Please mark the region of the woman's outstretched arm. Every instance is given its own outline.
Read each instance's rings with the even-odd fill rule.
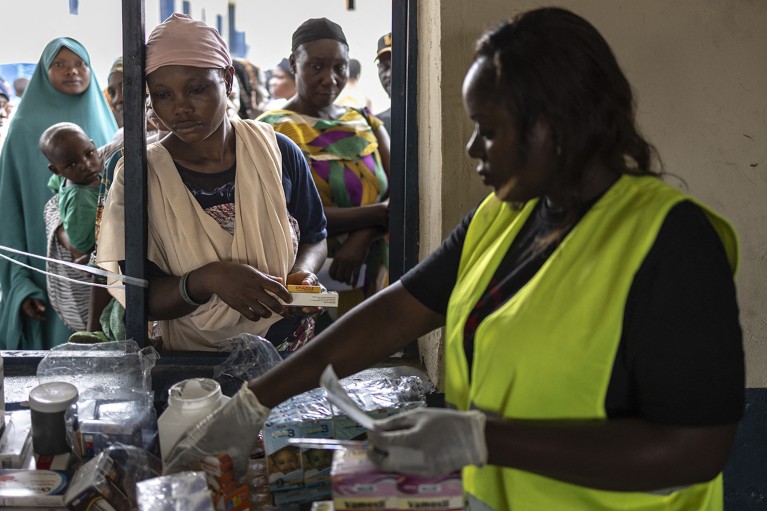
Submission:
[[[295,395],[318,386],[321,373],[328,364],[332,364],[339,379],[367,368],[393,354],[412,341],[444,324],[445,318],[422,304],[400,284],[396,282],[362,303],[340,318],[313,340],[266,374],[250,382],[249,387],[266,407],[272,407]]]

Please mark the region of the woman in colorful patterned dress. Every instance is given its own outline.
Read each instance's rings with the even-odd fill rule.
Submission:
[[[258,120],[274,125],[274,130],[291,138],[301,149],[310,165],[312,175],[321,197],[328,223],[328,257],[333,259],[328,272],[334,280],[351,285],[355,289],[340,292],[339,315],[385,286],[388,280],[388,200],[389,138],[381,122],[368,111],[335,105],[334,101],[348,80],[348,45],[341,27],[324,18],[306,20],[293,34],[290,65],[295,74],[298,92],[282,109],[265,112]]]

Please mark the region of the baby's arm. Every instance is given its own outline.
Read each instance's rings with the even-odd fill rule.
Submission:
[[[59,225],[56,230],[55,235],[56,233],[57,242],[72,253],[73,261],[84,265],[87,259],[83,259],[87,256],[90,257],[90,252],[84,252],[78,251],[75,247],[71,245],[69,238],[63,225]]]

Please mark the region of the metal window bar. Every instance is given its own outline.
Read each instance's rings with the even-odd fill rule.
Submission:
[[[390,220],[389,225],[390,247],[389,272],[391,282],[398,280],[404,273],[417,264],[419,255],[419,197],[418,174],[417,89],[417,9],[416,0],[392,0],[392,90],[391,105],[392,117],[390,191]],[[418,357],[418,343],[414,340],[406,346],[403,352],[406,357]]]
[[[144,0],[122,0],[123,53],[124,69],[123,87],[124,101],[124,148],[125,204],[125,267],[127,275],[146,279],[147,236],[146,137],[145,82],[145,19]],[[147,324],[147,289],[133,285],[126,285],[126,308],[125,317],[127,338],[133,339],[142,347],[146,346],[148,337]]]

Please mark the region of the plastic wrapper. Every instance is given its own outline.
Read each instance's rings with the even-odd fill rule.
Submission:
[[[289,423],[305,421],[316,421],[333,418],[333,410],[330,403],[325,398],[325,394],[324,390],[317,388],[292,397],[279,405],[273,408],[268,419],[267,424]]]
[[[156,412],[154,405],[154,395],[152,391],[112,388],[97,386],[83,392],[78,399],[65,413],[67,440],[76,456],[82,459],[92,458],[108,447],[117,444],[139,447],[159,457],[159,439]]]
[[[436,391],[435,386],[421,369],[407,366],[372,368],[364,370],[342,379],[341,384],[347,391],[357,387],[382,389],[389,387],[398,395],[400,400],[423,400],[426,394]]]
[[[426,394],[434,390],[433,384],[417,375],[400,375],[374,370],[366,370],[341,380],[340,383],[350,396],[364,411],[373,413],[384,410],[410,409],[423,404]],[[268,422],[272,424],[322,420],[342,414],[325,399],[325,390],[316,388],[293,397],[272,409]]]
[[[207,485],[205,474],[198,472],[188,471],[170,475],[157,477],[137,483],[138,510],[143,511],[214,511],[212,495]]]
[[[353,400],[359,404],[364,411],[374,411],[378,409],[395,407],[399,404],[425,400],[425,395],[434,390],[433,384],[417,376],[389,376],[377,378],[363,379],[354,376],[340,380],[341,384]]]
[[[40,383],[55,381],[63,381],[75,385],[81,395],[87,390],[95,386],[130,389],[142,389],[148,391],[152,389],[151,372],[159,355],[152,347],[140,348],[134,340],[90,344],[66,343],[52,348],[39,364],[37,370],[37,376]]]
[[[281,362],[282,358],[272,343],[262,337],[252,334],[244,333],[237,336],[226,339],[219,344],[219,351],[230,352],[228,358],[213,369],[213,378],[219,382],[225,395],[232,395],[238,391],[243,382],[247,382],[261,375]]]
[[[221,364],[214,368],[214,378],[225,376],[239,379],[241,382],[248,381],[261,375],[281,362],[282,358],[272,343],[260,336],[245,333],[226,339],[219,344],[219,351],[230,352],[230,356]]]
[[[143,480],[156,477],[160,474],[161,463],[158,458],[137,447],[116,445],[106,449],[80,467],[74,476],[65,496],[65,501],[70,510],[110,509],[107,504],[113,509],[135,509],[137,500],[136,491],[136,483]]]

